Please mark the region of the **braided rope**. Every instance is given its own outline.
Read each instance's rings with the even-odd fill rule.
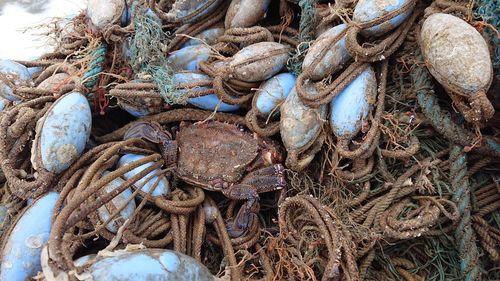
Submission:
[[[87,71],[84,74],[82,80],[84,81],[83,84],[87,89],[92,89],[98,83],[99,79],[99,74],[102,72],[106,54],[108,49],[108,45],[104,42],[100,42],[100,44],[93,50],[92,54],[92,58]]]
[[[469,183],[467,175],[466,155],[465,154],[460,146],[454,146],[450,153],[450,160],[451,164],[450,169],[451,184],[455,192],[452,198],[458,204],[458,208],[461,218],[455,231],[455,236],[458,245],[461,258],[461,271],[465,276],[465,280],[480,280],[479,253],[475,241],[475,236],[472,228],[471,219],[471,206],[470,202],[471,198]]]

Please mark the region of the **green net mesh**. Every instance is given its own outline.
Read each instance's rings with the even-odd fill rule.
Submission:
[[[301,14],[299,26],[299,34],[297,39],[300,43],[297,49],[287,63],[288,70],[296,75],[300,74],[302,70],[302,63],[306,52],[309,47],[309,43],[313,37],[315,22],[315,16],[316,12],[315,8],[315,4],[318,0],[300,0],[298,3],[301,9]]]
[[[493,52],[493,67],[494,67],[496,76],[500,76],[500,36],[499,32],[500,28],[500,0],[476,0],[477,7],[474,12],[475,16],[482,19],[487,24],[491,25],[491,27],[485,27],[484,30],[485,34],[489,37],[492,43],[494,49]]]
[[[185,104],[187,100],[186,96],[176,89],[173,77],[173,71],[168,65],[166,56],[162,50],[169,40],[166,33],[162,29],[161,19],[151,10],[137,11],[134,17],[134,22],[135,34],[132,40],[131,49],[131,64],[136,72],[148,75],[158,87],[161,95],[166,102],[171,105],[176,104]]]

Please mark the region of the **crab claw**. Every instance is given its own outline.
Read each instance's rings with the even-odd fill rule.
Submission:
[[[173,140],[171,134],[167,131],[157,122],[152,122],[140,121],[133,124],[127,131],[124,136],[125,141],[127,139],[136,138],[143,139],[148,141],[159,145],[161,153],[166,165],[168,166],[175,163],[177,158],[177,142]]]
[[[285,187],[286,183],[284,175],[284,167],[280,164],[276,164],[271,166],[265,167],[248,174],[243,180],[242,183],[229,186],[227,189],[222,190],[223,194],[227,197],[234,200],[247,200],[240,209],[234,220],[227,223],[227,227],[228,233],[233,239],[244,235],[251,226],[260,208],[259,203],[260,198],[258,194],[275,190],[279,190]]]
[[[256,218],[256,214],[252,213],[246,214],[248,215],[242,215],[240,218],[240,213],[237,214],[239,215],[235,218],[237,219],[227,221],[227,229],[228,233],[231,238],[235,238],[240,237],[247,233]]]

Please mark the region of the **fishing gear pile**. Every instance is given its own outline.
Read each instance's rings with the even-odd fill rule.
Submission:
[[[55,40],[55,50],[31,61],[0,60],[0,280],[408,280],[500,280],[500,244],[500,26],[498,1],[432,0],[89,0],[86,10],[72,18],[59,20],[50,26],[49,36]]]

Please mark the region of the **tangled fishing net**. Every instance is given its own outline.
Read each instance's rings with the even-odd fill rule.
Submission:
[[[130,50],[131,54],[131,58],[130,62],[134,70],[144,74],[138,76],[144,76],[149,75],[153,81],[157,84],[161,95],[168,104],[186,104],[186,96],[177,92],[172,76],[172,70],[169,69],[166,57],[163,52],[167,44],[167,34],[162,31],[161,24],[161,19],[154,13],[150,10],[146,11],[141,10],[136,12],[136,14],[133,18],[133,23],[135,31],[131,44]]]
[[[484,31],[493,44],[493,64],[496,71],[496,75],[499,76],[500,60],[500,32],[499,34],[500,26],[500,2],[496,1],[486,1],[480,0],[475,3],[477,7],[474,12],[475,16],[483,20],[485,24]]]
[[[356,10],[367,1],[265,0],[220,0],[190,1],[186,0],[90,1],[88,9],[65,24],[56,24],[50,35],[58,41],[54,51],[32,61],[0,61],[0,239],[1,279],[72,280],[132,279],[141,270],[160,280],[398,280],[500,280],[500,244],[499,121],[497,92],[500,64],[500,1],[409,0],[373,19],[362,21]],[[423,22],[437,14],[447,14],[485,38],[495,75],[474,93],[460,91],[450,78],[440,81],[422,36]],[[330,60],[344,59],[330,50],[345,51],[346,59],[333,68]],[[339,107],[346,94],[363,96]],[[333,124],[341,117],[349,119],[343,127]],[[400,23],[388,24],[395,17],[405,18]],[[343,23],[345,27],[329,33]]]

